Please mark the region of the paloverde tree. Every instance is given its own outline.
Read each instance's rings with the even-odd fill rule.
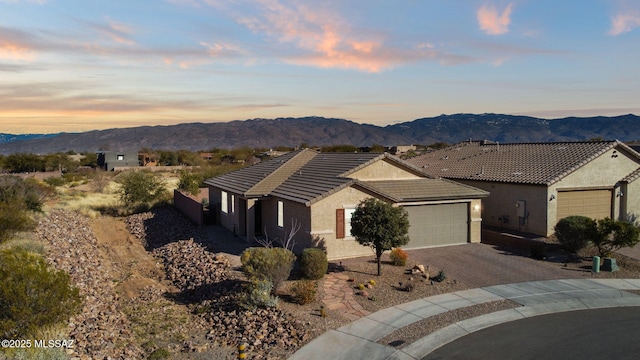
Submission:
[[[360,202],[351,218],[351,233],[361,245],[370,247],[375,251],[377,262],[377,275],[381,276],[381,257],[384,251],[407,244],[409,241],[408,233],[409,225],[408,214],[404,208],[400,207],[395,207],[388,203],[374,198],[370,198]]]

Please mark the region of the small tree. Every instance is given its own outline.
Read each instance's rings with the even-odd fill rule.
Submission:
[[[409,225],[408,214],[404,208],[400,207],[395,207],[388,203],[374,198],[369,198],[360,203],[353,214],[351,220],[351,233],[361,245],[370,247],[375,251],[377,262],[377,276],[381,275],[381,257],[384,251],[407,244],[409,240],[408,233]]]
[[[154,201],[162,197],[166,192],[164,182],[154,173],[143,171],[133,171],[122,174],[120,181],[121,185],[119,192],[121,201],[127,206]]]
[[[597,235],[592,240],[593,245],[596,247],[601,257],[608,257],[613,252],[624,247],[632,247],[636,245],[640,242],[640,231],[637,227],[630,223],[625,221],[617,221],[609,218],[605,218],[597,221]]]

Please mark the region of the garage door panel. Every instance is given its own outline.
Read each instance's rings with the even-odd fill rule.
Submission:
[[[585,216],[596,219],[601,219],[607,217],[611,217],[611,211],[612,193],[610,189],[604,189],[600,190],[563,191],[558,191],[557,217],[557,221],[567,216],[578,215]]]
[[[422,205],[423,206],[404,206],[409,215],[410,226],[409,231],[410,242],[404,248],[415,248],[446,245],[466,243],[468,238],[468,203],[458,203],[456,204]]]

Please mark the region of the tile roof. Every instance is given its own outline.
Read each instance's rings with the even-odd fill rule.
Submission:
[[[482,197],[486,197],[490,194],[485,191],[469,186],[451,181],[440,179],[423,178],[425,179],[385,181],[358,181],[357,185],[386,197],[395,202],[425,201],[434,200],[444,200],[465,199]]]
[[[432,176],[453,179],[478,180],[498,182],[536,184],[549,186],[613,148],[618,148],[626,152],[640,161],[640,155],[619,141],[570,142],[556,143],[512,143],[502,144],[486,141],[465,141],[449,147],[406,160]]]
[[[450,195],[455,197],[472,188],[464,185],[433,179],[415,167],[391,155],[378,153],[321,153],[306,149],[298,151],[249,167],[206,180],[206,184],[249,197],[257,197],[271,195],[309,205],[344,188],[356,183],[361,183],[357,179],[349,178],[350,174],[379,160],[385,159],[419,175],[432,182],[407,182],[403,180],[363,182],[363,186],[390,199],[436,199],[443,199]],[[391,184],[400,181],[409,187],[403,191]],[[475,189],[471,192],[475,197],[484,196]],[[424,197],[419,195],[418,191],[425,191]],[[429,190],[427,184],[435,188]],[[456,194],[448,194],[449,190]]]

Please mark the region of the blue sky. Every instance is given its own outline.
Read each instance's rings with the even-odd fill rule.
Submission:
[[[640,0],[593,0],[571,1],[543,0],[408,0],[404,1],[368,0],[289,1],[279,0],[138,0],[134,1],[42,0],[0,0],[0,133],[27,133],[70,132],[120,127],[284,117],[319,116],[343,118],[362,123],[384,125],[443,114],[489,112],[549,117],[640,114]]]

